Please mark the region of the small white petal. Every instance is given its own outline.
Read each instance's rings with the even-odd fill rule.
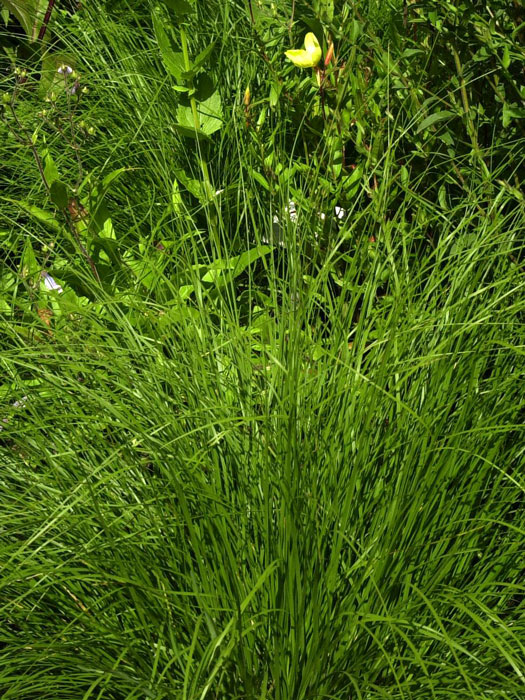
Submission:
[[[335,210],[335,214],[336,218],[340,219],[340,220],[344,218],[346,215],[346,210],[338,206],[336,206],[334,212]]]
[[[294,201],[290,200],[288,204],[288,207],[285,207],[285,210],[289,215],[290,220],[294,223],[297,221],[297,217],[296,206]]]
[[[55,290],[62,294],[63,288],[55,281],[53,277],[48,274],[47,272],[43,272],[42,275],[46,289],[51,290]]]
[[[13,402],[12,406],[17,408],[19,407],[23,407],[27,401],[28,399],[28,395],[24,396],[19,400],[15,400],[17,401]]]

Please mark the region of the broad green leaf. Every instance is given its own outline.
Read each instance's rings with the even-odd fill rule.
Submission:
[[[418,127],[416,133],[419,133],[424,130],[428,128],[434,124],[440,121],[456,116],[455,113],[449,110],[443,110],[430,115],[421,122]]]
[[[207,73],[201,73],[193,80],[193,95],[197,102],[202,102],[212,96],[216,89],[213,81]]]
[[[213,119],[209,112],[203,114],[201,110],[206,108],[206,101],[199,104],[198,110],[199,124],[199,128],[195,128],[193,112],[191,106],[179,105],[177,109],[177,123],[172,126],[180,135],[191,138],[209,138],[209,135],[215,131],[214,124],[211,120]],[[205,119],[207,119],[206,124],[205,129]]]
[[[18,20],[22,26],[29,40],[32,42],[37,39],[39,30],[47,8],[48,0],[2,0],[3,7],[14,15]]]
[[[194,120],[193,112],[191,106],[179,104],[177,108],[177,122],[179,126],[189,128],[195,130],[196,126]],[[199,125],[200,128],[200,122]]]
[[[165,21],[159,6],[152,11],[152,18],[154,30],[160,50],[163,63],[170,74],[175,78],[178,83],[182,82],[182,74],[184,70],[184,60],[182,52],[175,52],[172,47],[169,37],[164,28]]]
[[[270,186],[268,182],[264,176],[255,170],[251,166],[245,165],[246,169],[250,176],[263,187],[267,190],[270,191]]]
[[[184,137],[196,139],[200,137],[209,140],[209,136],[203,130],[199,129],[195,129],[195,127],[191,127],[184,124],[177,123],[177,124],[172,125],[172,128],[180,135]]]
[[[109,239],[116,240],[116,236],[113,224],[111,218],[107,218],[105,222],[99,235],[104,238]]]
[[[194,11],[194,3],[189,0],[163,0],[169,9],[173,11],[178,19],[180,19]]]
[[[34,219],[56,232],[60,232],[62,228],[61,224],[57,221],[53,212],[49,212],[24,201],[8,200],[17,204]]]
[[[217,91],[206,100],[200,102],[197,108],[202,129],[205,134],[210,135],[218,130],[222,128],[223,122],[222,118],[223,116],[221,100],[219,93]]]
[[[178,290],[179,295],[181,300],[185,300],[190,297],[194,290],[194,285],[182,285]]]
[[[21,261],[21,274],[23,278],[32,276],[39,272],[41,268],[36,258],[31,241],[28,238],[25,243],[24,250]]]
[[[65,183],[60,180],[53,180],[50,189],[50,198],[53,204],[55,204],[58,208],[63,209],[67,207],[69,199],[67,187]]]
[[[513,104],[509,106],[506,102],[503,107],[502,122],[504,128],[508,127],[513,119],[525,119],[525,109],[519,108]]]
[[[54,161],[48,151],[46,150],[43,155],[44,175],[47,182],[50,187],[56,179],[57,181],[59,177],[58,169]]]
[[[93,244],[94,258],[96,260],[100,259],[106,262],[112,262],[120,265],[120,259],[115,231],[112,222],[111,218],[108,217],[104,222],[98,236],[94,239]]]
[[[6,8],[2,8],[0,11],[0,15],[2,18],[4,22],[5,26],[7,26],[9,22],[9,10]]]
[[[225,283],[241,274],[250,264],[272,251],[274,247],[266,245],[262,245],[245,252],[241,255],[225,260],[219,260],[214,262],[202,279],[203,282],[216,282]]]
[[[181,169],[176,169],[175,172],[175,176],[180,184],[181,184],[202,203],[206,203],[203,201],[204,197],[204,189],[202,183],[198,180],[190,177]]]

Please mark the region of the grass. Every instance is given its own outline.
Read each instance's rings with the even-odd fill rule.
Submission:
[[[2,390],[0,553],[0,694],[7,700],[257,699],[288,700],[522,700],[525,694],[524,474],[524,313],[522,136],[479,125],[482,157],[491,169],[489,182],[470,151],[468,130],[454,157],[436,143],[425,155],[411,101],[403,96],[383,134],[382,152],[376,162],[362,161],[365,174],[341,224],[321,230],[317,211],[327,211],[345,195],[337,179],[328,196],[320,186],[323,174],[286,98],[269,108],[266,101],[283,52],[268,65],[261,57],[261,40],[272,56],[271,39],[254,37],[244,8],[234,3],[210,3],[193,22],[189,36],[193,55],[219,37],[213,76],[218,82],[227,118],[206,154],[213,188],[226,188],[215,207],[173,186],[179,168],[201,179],[195,145],[172,130],[178,97],[161,66],[147,4],[97,3],[74,15],[56,15],[54,47],[73,59],[89,87],[81,117],[97,129],[81,150],[83,169],[100,180],[117,168],[126,168],[104,199],[116,233],[116,259],[99,255],[100,285],[66,229],[51,230],[16,203],[22,200],[50,210],[31,152],[7,135],[0,147],[8,192],[2,203]],[[42,130],[63,178],[74,183],[79,165],[59,134]],[[278,234],[281,241],[241,271],[217,277],[213,270]],[[242,103],[246,83],[251,83],[254,118],[266,111],[261,132],[247,130]],[[311,166],[272,185],[270,171],[292,165],[306,150]],[[43,266],[64,286],[63,294],[41,290],[35,280]],[[22,106],[29,122],[42,106],[42,97],[28,91]],[[360,42],[383,42],[382,24],[365,27]],[[297,222],[283,211],[291,199],[297,200]],[[288,49],[288,28],[282,24],[278,37]],[[384,99],[395,104],[394,86],[387,85]],[[309,92],[303,104],[305,113],[314,100]],[[408,183],[398,161],[411,169]]]

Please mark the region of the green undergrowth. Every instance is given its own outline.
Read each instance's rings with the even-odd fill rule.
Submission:
[[[47,2],[3,4],[1,44],[0,316],[0,693],[4,699],[217,700],[522,700],[525,695],[525,492],[524,447],[525,261],[523,11],[510,2],[246,2],[130,2],[58,3],[40,40]],[[285,60],[284,51],[301,48],[306,32],[314,32],[323,50],[320,65],[304,70]]]

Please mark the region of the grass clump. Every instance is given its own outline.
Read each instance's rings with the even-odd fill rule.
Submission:
[[[99,1],[83,8],[54,9],[42,39],[30,42],[21,16],[7,3],[2,113],[1,338],[0,690],[3,698],[139,700],[226,698],[398,700],[522,700],[525,659],[523,378],[524,254],[522,32],[519,8],[503,3],[421,3],[378,10],[377,3],[140,3]],[[284,51],[301,46],[305,33],[313,31],[323,50],[320,62],[303,70],[286,61]]]

